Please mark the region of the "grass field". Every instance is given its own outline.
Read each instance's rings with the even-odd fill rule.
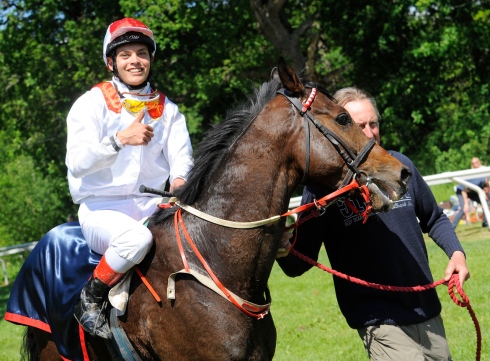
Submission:
[[[369,361],[362,344],[356,332],[348,327],[337,306],[333,287],[332,276],[319,269],[313,269],[299,278],[291,279],[284,276],[279,267],[275,267],[269,283],[273,297],[272,310],[278,333],[278,339],[275,360],[284,361]],[[464,289],[476,314],[482,333],[482,346],[481,361],[490,360],[490,305],[489,301],[490,287],[490,270],[488,266],[488,256],[490,252],[490,232],[479,223],[473,225],[459,226],[456,231],[466,251],[471,277]],[[456,361],[470,361],[476,359],[476,334],[475,327],[467,310],[456,305],[449,296],[447,286],[439,286],[437,290],[443,306],[442,314],[453,358]],[[447,256],[429,239],[427,245],[434,281],[444,277],[444,271],[447,264]],[[318,262],[330,266],[325,256]]]
[[[271,311],[276,324],[278,339],[275,360],[280,361],[369,361],[356,331],[349,328],[339,310],[336,302],[331,275],[319,269],[313,269],[301,277],[293,279],[286,277],[275,265],[269,283],[273,299]],[[473,225],[457,227],[457,233],[465,249],[472,278],[465,284],[465,291],[477,316],[482,333],[482,361],[490,361],[490,304],[488,300],[490,292],[490,269],[487,264],[490,253],[490,233],[487,228],[482,228],[480,222]],[[443,306],[443,318],[454,361],[468,361],[475,360],[476,346],[476,336],[475,327],[467,310],[456,305],[447,294],[447,287],[439,286],[437,290]],[[23,327],[10,324],[2,319],[0,321],[0,361],[20,361],[19,351]],[[443,278],[447,260],[446,256],[430,239],[427,243],[431,266],[435,281]],[[0,315],[4,314],[11,286],[0,286]],[[16,264],[9,264],[9,277],[11,281],[16,271]],[[329,267],[327,259],[324,255],[319,261]]]

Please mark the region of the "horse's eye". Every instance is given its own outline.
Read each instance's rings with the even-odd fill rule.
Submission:
[[[352,122],[350,116],[346,113],[342,113],[338,115],[336,119],[336,122],[341,125],[344,126]]]

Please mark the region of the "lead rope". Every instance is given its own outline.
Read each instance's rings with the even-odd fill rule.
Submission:
[[[342,279],[367,287],[385,291],[412,292],[416,292],[423,291],[434,288],[446,282],[444,279],[425,285],[419,286],[397,286],[383,285],[367,281],[351,276],[345,274],[325,266],[300,253],[292,248],[296,241],[297,233],[297,229],[299,225],[312,218],[320,215],[320,212],[311,212],[311,214],[304,217],[299,216],[297,222],[293,225],[296,229],[296,236],[292,245],[288,248],[289,252],[302,260],[331,274]],[[477,342],[476,343],[476,361],[480,361],[481,355],[481,345],[482,339],[480,326],[475,313],[470,304],[469,299],[465,293],[460,283],[458,274],[454,273],[451,277],[448,283],[448,294],[456,305],[467,309],[475,326]],[[454,294],[454,288],[456,288],[457,292],[460,296],[461,300]]]

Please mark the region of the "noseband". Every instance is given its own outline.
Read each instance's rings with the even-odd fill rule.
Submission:
[[[358,168],[360,164],[373,147],[375,143],[375,141],[372,137],[361,152],[356,156],[342,140],[334,133],[327,128],[310,113],[310,107],[316,96],[316,88],[313,88],[309,98],[305,103],[301,103],[298,98],[288,95],[289,92],[284,88],[277,90],[277,93],[281,94],[287,98],[295,107],[303,118],[304,122],[306,137],[306,161],[305,172],[301,183],[305,182],[308,176],[310,159],[310,141],[309,120],[313,123],[318,130],[328,139],[342,158],[349,169],[341,185],[342,188],[349,183],[354,173],[358,178],[361,174]],[[367,180],[369,184],[369,176]]]

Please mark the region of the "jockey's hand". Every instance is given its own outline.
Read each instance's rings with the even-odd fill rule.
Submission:
[[[179,178],[175,178],[172,182],[169,189],[170,193],[172,193],[178,188],[185,184],[187,182],[183,179],[178,177]]]
[[[151,140],[154,136],[153,128],[149,125],[142,123],[144,116],[145,112],[141,110],[141,112],[137,114],[134,121],[127,128],[116,133],[117,137],[124,146],[128,145],[137,146],[141,145],[145,146],[148,145]]]
[[[285,257],[289,254],[290,246],[291,248],[290,240],[293,235],[290,231],[287,231],[283,233],[281,241],[281,245],[277,252],[276,259]]]

